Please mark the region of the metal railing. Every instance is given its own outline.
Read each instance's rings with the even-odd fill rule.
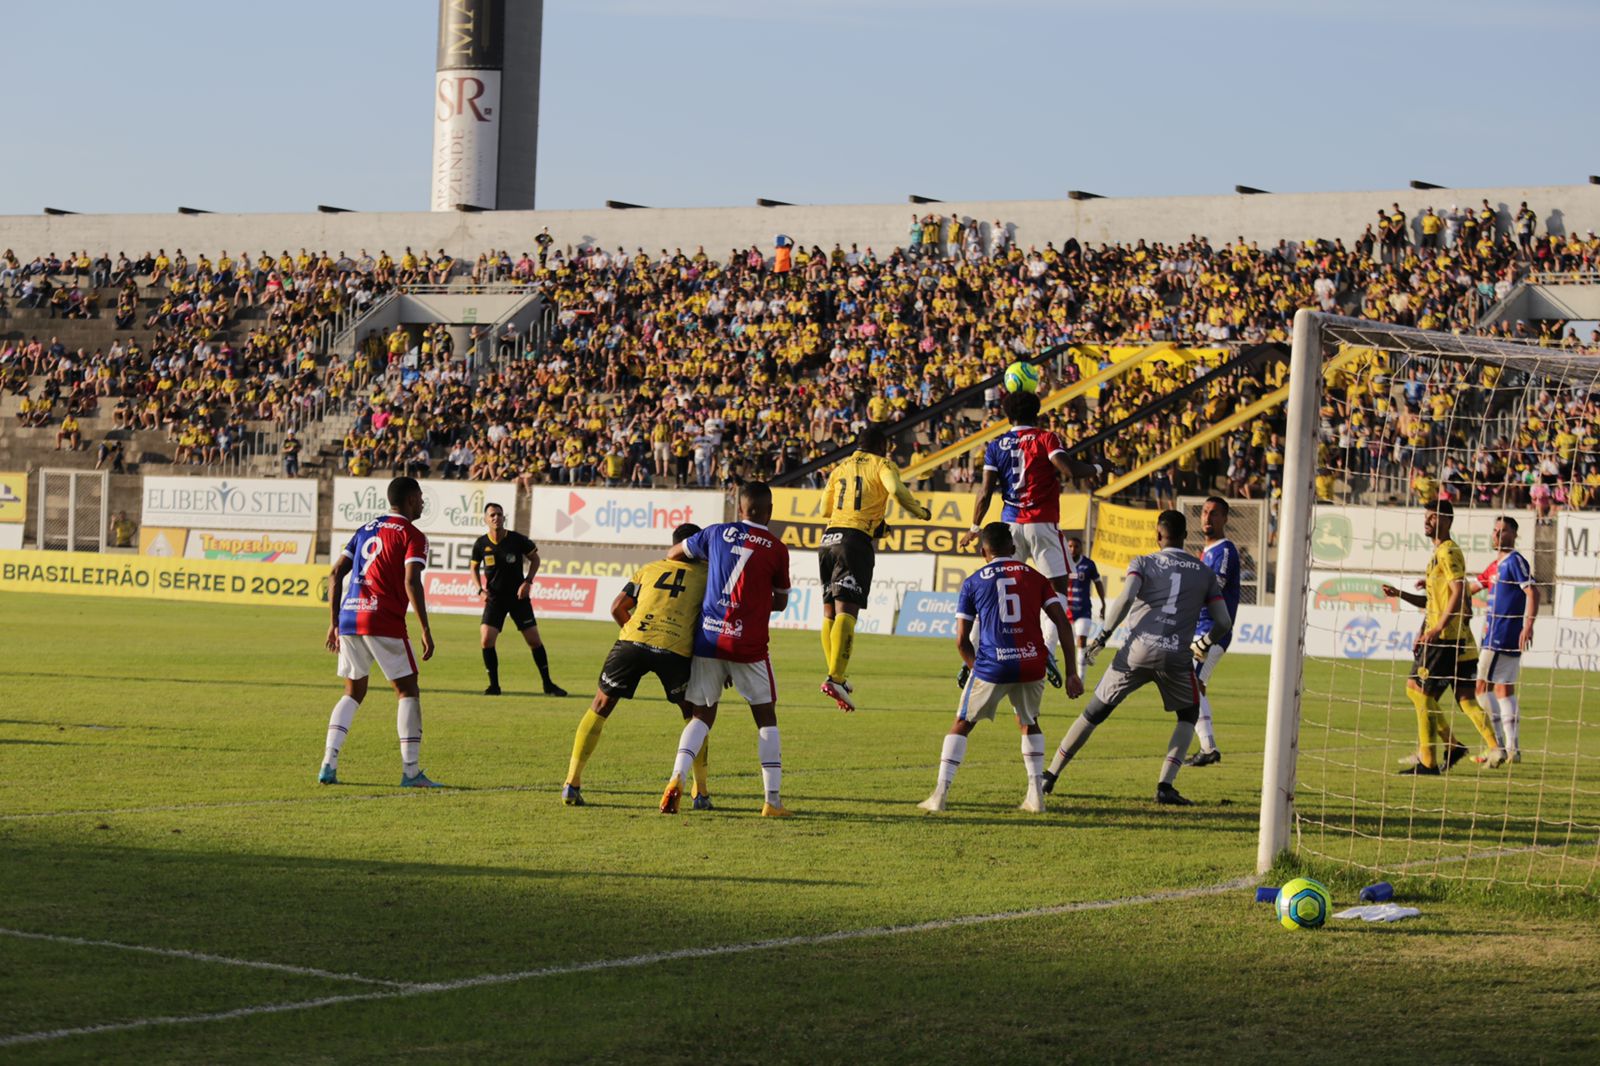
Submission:
[[[1600,285],[1600,271],[1590,270],[1552,271],[1532,272],[1519,279],[1532,284],[1549,285],[1579,284],[1586,285]]]

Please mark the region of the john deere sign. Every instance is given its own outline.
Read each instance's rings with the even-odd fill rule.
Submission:
[[[1312,527],[1311,555],[1313,566],[1329,569],[1404,574],[1423,571],[1434,549],[1424,530],[1424,512],[1421,508],[1317,506]],[[1492,534],[1495,519],[1507,512],[1518,520],[1526,539],[1531,538],[1535,523],[1532,513],[1462,508],[1458,509],[1452,526],[1452,537],[1467,556],[1469,570],[1477,559],[1484,565],[1496,552]]]

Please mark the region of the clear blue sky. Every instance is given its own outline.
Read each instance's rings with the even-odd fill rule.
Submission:
[[[1594,0],[1219,0],[971,0],[551,0],[546,6],[538,199],[541,208],[589,208],[611,197],[657,206],[747,205],[760,195],[804,203],[899,202],[911,191],[945,199],[1048,199],[1077,187],[1114,196],[1228,192],[1237,181],[1281,192],[1393,188],[1415,177],[1458,186],[1580,183],[1600,168],[1590,50],[1600,19]],[[0,148],[0,213],[36,214],[45,204],[86,211],[172,211],[179,203],[223,211],[303,211],[321,202],[367,210],[426,209],[437,0],[279,0],[266,4],[187,0],[0,1],[1,60],[11,91]]]

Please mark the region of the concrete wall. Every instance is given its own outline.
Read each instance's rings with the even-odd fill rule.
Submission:
[[[532,237],[547,225],[560,244],[596,243],[607,248],[693,249],[700,244],[718,258],[734,247],[771,249],[774,234],[785,233],[804,244],[872,246],[881,253],[904,243],[913,211],[1005,221],[1022,246],[1072,238],[1092,243],[1136,240],[1177,241],[1199,233],[1219,244],[1239,236],[1263,242],[1314,237],[1354,239],[1381,208],[1397,201],[1412,218],[1424,207],[1474,206],[1487,197],[1507,221],[1523,199],[1539,212],[1543,231],[1600,230],[1600,185],[1544,187],[1125,199],[961,202],[915,207],[909,204],[462,213],[409,213],[0,216],[0,248],[11,247],[22,257],[81,249],[139,252],[182,247],[191,258],[199,252],[313,249],[340,252],[443,248],[468,260],[490,247],[517,253],[532,249]]]

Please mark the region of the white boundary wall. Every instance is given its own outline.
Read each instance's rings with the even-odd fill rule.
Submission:
[[[787,233],[803,246],[859,243],[883,254],[906,241],[910,215],[931,212],[1007,223],[1022,247],[1074,237],[1089,244],[1145,239],[1171,242],[1202,234],[1218,244],[1240,237],[1265,242],[1323,237],[1353,241],[1381,208],[1398,201],[1412,224],[1423,207],[1473,206],[1488,198],[1506,225],[1523,199],[1540,214],[1540,232],[1600,230],[1600,185],[1526,187],[1094,199],[1031,201],[957,201],[926,205],[900,203],[767,208],[743,207],[459,213],[414,212],[269,214],[0,216],[0,248],[11,247],[25,262],[36,254],[81,250],[138,253],[182,247],[192,260],[198,254],[296,251],[301,247],[355,255],[361,250],[444,249],[469,262],[488,247],[532,251],[532,237],[547,225],[560,245],[597,244],[608,249],[642,247],[649,253],[701,245],[714,256],[754,245],[770,253],[775,233]]]

